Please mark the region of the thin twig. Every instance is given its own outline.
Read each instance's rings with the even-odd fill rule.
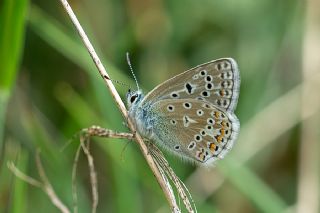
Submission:
[[[66,213],[70,213],[69,209],[66,207],[58,197],[52,187],[45,173],[43,166],[41,162],[40,155],[40,151],[38,150],[35,157],[37,167],[39,175],[43,185],[41,188],[43,189],[50,199],[54,206],[56,206],[61,212]]]
[[[185,206],[189,213],[197,212],[194,202],[191,195],[188,190],[184,183],[178,178],[161,152],[157,147],[152,144],[148,144],[148,146],[150,153],[153,157],[165,183],[166,183],[167,187],[170,191],[171,200],[176,202],[174,193],[170,183],[167,177],[169,177],[172,182],[175,186],[177,190],[179,195],[182,199]],[[100,137],[113,138],[121,138],[132,139],[133,134],[129,133],[115,132],[114,131],[97,126],[93,126],[82,130],[82,135],[81,142],[82,146],[89,147],[85,146],[83,142],[89,142],[90,137],[96,136]],[[177,213],[182,211],[179,209],[172,210]]]
[[[99,198],[98,197],[98,186],[97,177],[93,161],[93,158],[91,154],[90,155],[89,146],[90,142],[89,139],[91,138],[81,138],[80,140],[81,146],[87,158],[90,174],[90,179],[92,191],[92,200],[93,198],[92,207],[92,213],[95,213],[97,208]],[[86,141],[86,145],[85,143]]]
[[[108,138],[125,139],[131,140],[134,139],[134,135],[132,133],[128,133],[118,132],[107,129],[104,128],[99,126],[94,125],[88,128],[83,129],[81,132],[89,136],[95,136]]]
[[[98,203],[98,187],[96,173],[93,162],[93,158],[89,150],[89,143],[90,137],[97,136],[95,137],[116,138],[129,139],[129,140],[133,139],[133,134],[129,133],[123,133],[115,132],[111,130],[103,128],[99,126],[93,125],[93,126],[81,130],[76,136],[80,137],[80,143],[77,149],[73,164],[72,173],[72,189],[73,205],[74,213],[78,213],[78,203],[77,188],[76,181],[77,171],[77,167],[80,155],[81,148],[82,148],[87,158],[88,162],[92,192],[92,197],[93,201],[92,206],[92,212],[96,212],[96,210]]]
[[[73,207],[74,213],[78,213],[78,203],[77,190],[76,179],[77,171],[77,167],[79,159],[81,148],[81,146],[80,143],[77,149],[73,164],[72,171],[72,189]]]
[[[113,136],[113,132],[109,130],[96,126],[92,126],[92,127],[81,130],[80,135],[80,143],[77,149],[76,154],[74,160],[72,172],[72,191],[73,203],[74,213],[78,213],[78,203],[77,192],[76,179],[77,167],[79,159],[81,148],[82,148],[87,158],[90,172],[90,179],[92,191],[92,197],[93,201],[92,206],[92,212],[95,213],[97,208],[98,202],[98,188],[97,177],[95,169],[93,162],[93,158],[89,150],[89,141],[91,136],[107,137],[109,131]]]
[[[12,171],[14,175],[27,183],[28,183],[33,186],[41,188],[48,196],[53,204],[55,206],[63,213],[70,213],[69,209],[64,205],[55,193],[46,175],[40,160],[39,151],[37,151],[36,158],[36,162],[38,171],[41,181],[39,181],[29,176],[28,176],[22,172],[15,166],[13,162],[8,162],[7,164],[8,168]]]
[[[60,0],[63,6],[71,19],[79,34],[90,54],[101,76],[109,89],[111,94],[115,101],[123,116],[128,122],[128,126],[131,132],[137,132],[134,125],[129,118],[126,108],[114,86],[109,76],[101,62],[93,47],[84,31],[67,1],[68,0]],[[164,193],[165,196],[172,210],[179,208],[173,201],[170,196],[170,192],[165,183],[160,172],[155,163],[152,156],[148,155],[148,151],[147,147],[144,143],[142,138],[138,133],[135,134],[135,138],[144,156],[159,184]]]
[[[41,188],[43,187],[42,183],[35,179],[31,177],[26,175],[22,172],[15,166],[13,162],[7,162],[7,164],[8,168],[12,171],[14,175],[27,183],[33,186]]]

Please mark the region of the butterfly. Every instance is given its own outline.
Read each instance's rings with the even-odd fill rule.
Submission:
[[[238,101],[240,85],[240,75],[236,61],[231,58],[222,58],[205,63],[197,66],[171,78],[156,87],[145,96],[139,88],[135,91],[129,90],[126,97],[127,99],[129,117],[136,127],[138,132],[145,138],[153,142],[173,154],[182,158],[182,159],[203,165],[212,165],[216,160],[221,159],[227,154],[232,147],[238,135],[240,128],[240,123],[234,112]]]

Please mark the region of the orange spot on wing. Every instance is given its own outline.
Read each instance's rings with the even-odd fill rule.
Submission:
[[[209,148],[212,152],[214,152],[216,147],[217,146],[213,143],[210,143]]]
[[[221,135],[219,136],[224,137],[225,135],[225,129],[222,127],[220,131],[221,133]]]
[[[214,115],[217,119],[218,118],[220,117],[220,112],[216,111],[215,110]]]
[[[222,142],[222,140],[225,135],[225,129],[222,127],[220,130],[220,135],[216,135],[215,138],[216,139],[218,143]]]

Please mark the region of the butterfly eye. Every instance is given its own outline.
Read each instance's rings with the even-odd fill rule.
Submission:
[[[138,96],[139,95],[135,95],[130,98],[130,102],[133,103],[136,99]]]

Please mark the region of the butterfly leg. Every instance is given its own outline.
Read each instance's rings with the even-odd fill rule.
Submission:
[[[129,127],[128,123],[129,117],[126,117],[126,122],[122,122],[124,126],[128,128]],[[134,138],[136,133],[137,132],[134,132],[132,138]]]

